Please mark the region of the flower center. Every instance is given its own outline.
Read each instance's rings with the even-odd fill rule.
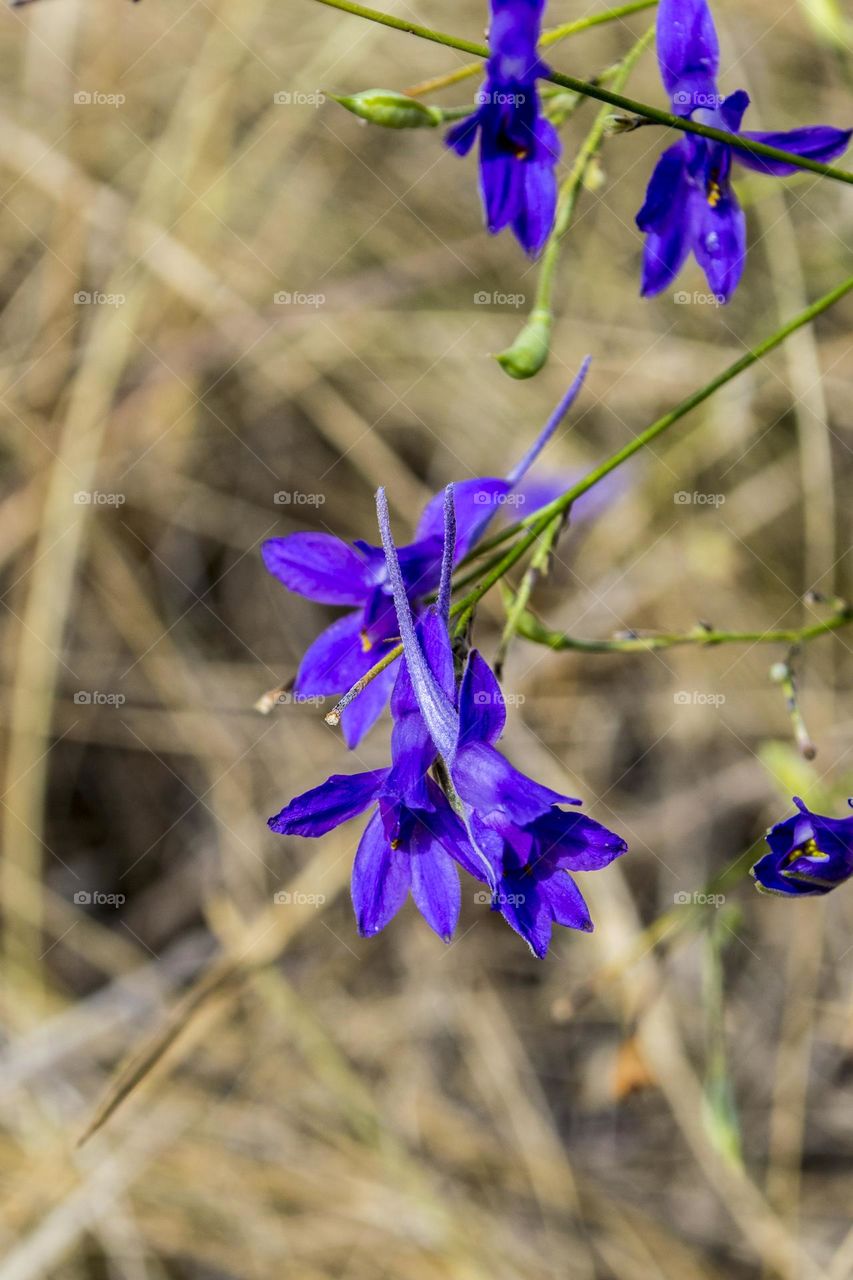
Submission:
[[[722,199],[722,189],[720,183],[716,177],[711,177],[708,181],[706,190],[707,202],[712,209],[716,208]]]
[[[828,855],[819,848],[814,838],[810,838],[802,844],[793,849],[789,855],[785,858],[784,867],[788,867],[801,857],[807,857],[824,860],[828,859]]]

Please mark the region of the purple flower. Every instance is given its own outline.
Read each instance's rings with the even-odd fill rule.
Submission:
[[[491,888],[493,905],[541,959],[547,952],[553,923],[584,930],[593,928],[584,901],[567,871],[600,868],[627,849],[623,840],[591,820],[555,807],[562,803],[581,803],[539,784],[514,768],[496,748],[506,720],[504,699],[495,676],[476,650],[469,653],[457,698],[452,682],[453,660],[449,635],[440,610],[435,614],[427,636],[414,623],[394,545],[383,490],[377,496],[380,523],[411,689],[420,711],[420,720],[440,756],[445,785],[463,812],[469,842],[464,851],[468,870]]]
[[[766,837],[771,851],[756,863],[751,870],[759,889],[787,896],[824,895],[849,878],[853,872],[853,818],[834,819],[811,812],[800,798],[793,797],[799,813],[771,828]]]
[[[731,186],[732,161],[763,173],[784,177],[797,171],[795,166],[758,156],[737,147],[688,134],[662,154],[649,184],[644,205],[636,217],[638,227],[646,234],[642,279],[642,296],[656,295],[674,280],[692,249],[713,293],[726,303],[737,288],[746,260],[746,220]],[[831,161],[846,149],[853,131],[821,126],[802,128],[787,132],[741,132],[741,123],[750,99],[742,89],[725,98],[718,93],[719,45],[707,0],[660,0],[657,21],[657,51],[662,81],[670,96],[674,113],[736,135],[823,162]]]
[[[447,143],[460,155],[466,155],[480,134],[480,185],[488,229],[493,234],[510,225],[524,250],[533,257],[540,252],[553,226],[557,197],[556,166],[561,152],[556,130],[542,114],[535,79],[548,74],[548,68],[539,58],[537,49],[545,0],[491,0],[490,57],[477,111],[447,132]]]
[[[267,540],[262,547],[264,566],[290,590],[318,603],[347,607],[351,610],[331,624],[306,651],[298,671],[293,691],[300,696],[341,695],[370,670],[398,640],[397,623],[383,549],[360,541],[351,545],[326,532],[304,532]],[[570,388],[528,453],[506,478],[476,478],[456,485],[457,527],[453,560],[458,561],[470,550],[521,481],[579,393],[590,363],[587,357]],[[443,494],[439,494],[427,505],[416,531],[415,541],[398,549],[400,569],[408,600],[413,602],[434,592],[439,582],[443,543]],[[341,725],[348,747],[355,747],[382,713],[394,685],[395,671],[390,667],[368,685],[343,713]]]

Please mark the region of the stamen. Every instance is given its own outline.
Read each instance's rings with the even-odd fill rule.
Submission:
[[[371,651],[373,647],[373,641],[365,630],[360,631],[360,639],[362,652],[367,653]]]
[[[722,190],[720,184],[716,179],[712,178],[707,185],[707,202],[712,209],[716,208],[722,199]]]

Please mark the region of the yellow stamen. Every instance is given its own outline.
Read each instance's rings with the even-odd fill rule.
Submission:
[[[360,631],[360,638],[362,651],[366,653],[371,651],[373,647],[373,642],[366,631]]]
[[[823,860],[827,860],[829,856],[819,848],[814,838],[810,838],[791,852],[785,860],[784,866],[788,867],[795,861],[801,857],[809,857]]]
[[[717,207],[722,198],[722,191],[719,183],[716,179],[712,179],[708,182],[707,191],[707,202],[712,209]]]
[[[400,839],[393,839],[390,846],[393,852],[398,849],[400,843]]]

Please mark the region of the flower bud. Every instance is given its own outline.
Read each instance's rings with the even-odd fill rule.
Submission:
[[[444,114],[440,108],[429,106],[405,94],[389,90],[372,89],[348,96],[329,95],[335,101],[365,121],[384,127],[396,129],[436,127],[443,122]]]
[[[511,347],[497,355],[497,359],[502,368],[512,377],[518,379],[526,379],[538,373],[546,363],[549,354],[552,319],[550,312],[543,309],[533,309],[526,324]]]

